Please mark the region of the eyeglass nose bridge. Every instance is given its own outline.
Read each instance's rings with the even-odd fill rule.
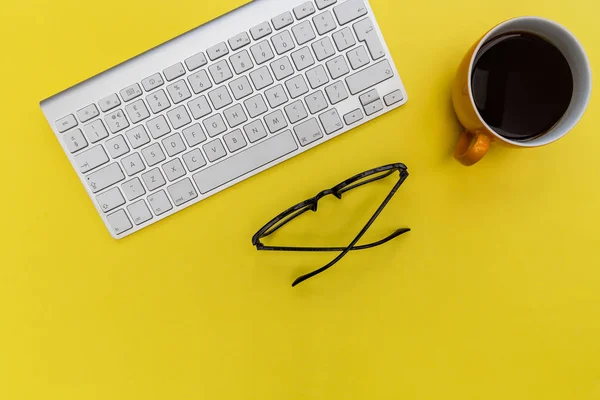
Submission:
[[[321,199],[330,195],[334,195],[337,199],[341,199],[341,194],[338,193],[337,190],[333,189],[327,189],[317,194],[313,199],[311,206],[311,211],[316,212],[318,208],[318,203]]]

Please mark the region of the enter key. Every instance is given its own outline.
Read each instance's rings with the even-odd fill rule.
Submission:
[[[382,45],[371,18],[368,17],[354,24],[353,27],[357,36],[358,40],[365,43],[373,60],[379,59],[385,56],[385,52]]]

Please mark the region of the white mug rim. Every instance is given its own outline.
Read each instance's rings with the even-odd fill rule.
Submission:
[[[558,141],[569,133],[578,123],[581,119],[589,103],[591,96],[591,66],[584,48],[575,35],[559,23],[542,17],[528,16],[523,16],[509,19],[496,26],[485,35],[479,42],[472,55],[469,66],[468,81],[468,89],[471,105],[481,123],[498,139],[509,144],[520,147],[536,147],[546,145]],[[475,61],[483,45],[487,44],[489,40],[498,34],[498,32],[504,29],[506,25],[517,21],[525,21],[549,23],[566,35],[568,35],[577,46],[579,51],[585,62],[585,68],[590,80],[584,102],[583,107],[580,107],[581,111],[577,113],[576,118],[558,135],[553,139],[548,138],[552,132],[555,132],[556,127],[551,129],[547,132],[533,139],[526,141],[515,141],[502,136],[498,133],[483,119],[476,106],[473,94],[472,85],[472,75]],[[568,114],[566,112],[561,120]]]

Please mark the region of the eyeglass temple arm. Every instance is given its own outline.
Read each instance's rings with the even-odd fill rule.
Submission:
[[[278,251],[301,252],[331,252],[344,251],[348,247],[298,247],[276,246],[266,246],[259,243],[257,246],[257,250],[266,251]],[[403,228],[397,230],[388,236],[378,241],[363,245],[355,246],[349,249],[351,251],[365,250],[382,245],[390,241],[403,234],[412,231],[408,228]]]
[[[396,184],[392,190],[371,218],[352,242],[342,252],[342,253],[329,263],[323,267],[308,274],[302,276],[298,278],[293,282],[292,287],[294,287],[303,282],[329,269],[350,252],[360,240],[379,216],[383,210],[391,200],[409,174],[401,174],[401,179]]]

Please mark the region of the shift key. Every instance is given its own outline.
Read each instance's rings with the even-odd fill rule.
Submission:
[[[86,180],[89,186],[93,193],[96,193],[112,185],[125,179],[125,176],[122,171],[118,163],[113,163],[87,176]]]
[[[349,88],[350,92],[354,95],[362,91],[372,87],[380,83],[393,77],[394,73],[388,60],[383,60],[378,63],[364,69],[357,73],[346,78],[346,82]]]

